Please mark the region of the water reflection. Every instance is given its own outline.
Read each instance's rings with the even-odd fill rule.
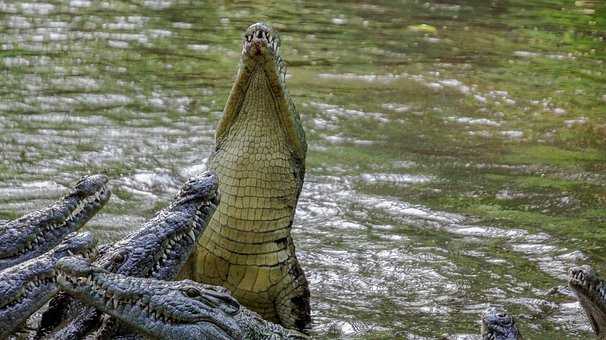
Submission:
[[[103,241],[116,241],[166,203],[185,179],[202,170],[214,142],[214,129],[226,99],[237,64],[241,31],[255,20],[268,20],[282,33],[284,56],[289,66],[289,87],[303,118],[310,145],[306,182],[299,205],[294,233],[299,256],[311,281],[315,330],[320,335],[375,337],[386,334],[418,339],[450,335],[461,340],[478,333],[479,314],[490,304],[502,305],[519,318],[523,333],[531,338],[587,336],[590,329],[571,294],[548,294],[551,288],[563,285],[567,268],[578,262],[589,262],[606,272],[603,249],[606,197],[604,177],[606,125],[603,115],[604,81],[603,4],[595,1],[564,2],[544,7],[519,1],[408,2],[384,1],[373,3],[281,2],[268,7],[264,2],[205,4],[185,0],[81,1],[0,1],[0,81],[0,218],[11,218],[55,199],[84,173],[106,172],[116,193],[104,211],[88,225]]]

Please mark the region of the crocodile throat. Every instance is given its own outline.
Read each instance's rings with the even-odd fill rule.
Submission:
[[[306,141],[300,120],[286,88],[286,69],[279,53],[280,41],[277,33],[265,24],[253,24],[244,34],[240,66],[216,134],[216,147],[209,160],[209,168],[218,174],[221,201],[207,228],[199,239],[197,251],[190,262],[192,278],[199,282],[224,286],[244,305],[259,313],[265,318],[292,328],[305,329],[309,323],[309,293],[307,281],[295,255],[295,248],[291,235],[291,231],[295,210],[303,183],[305,168]]]

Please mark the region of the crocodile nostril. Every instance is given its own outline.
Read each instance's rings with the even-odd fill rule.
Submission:
[[[263,33],[262,31],[258,31],[257,38],[262,39],[263,37]]]

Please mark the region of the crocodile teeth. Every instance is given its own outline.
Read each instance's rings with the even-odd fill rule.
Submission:
[[[189,231],[188,236],[193,240],[191,241],[195,241],[196,237],[195,238],[195,234],[193,230],[193,229]]]

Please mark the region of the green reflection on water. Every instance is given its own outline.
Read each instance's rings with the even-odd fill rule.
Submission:
[[[12,187],[33,181],[54,180],[65,185],[83,173],[104,171],[117,181],[113,204],[106,207],[106,220],[90,223],[104,239],[114,239],[124,234],[120,222],[131,228],[166,202],[188,166],[203,163],[213,144],[213,131],[231,85],[239,56],[240,34],[253,21],[264,20],[276,25],[283,38],[282,53],[289,66],[289,89],[301,111],[311,147],[308,157],[308,187],[331,181],[330,176],[352,177],[354,193],[463,214],[479,225],[549,233],[557,246],[571,250],[581,249],[600,270],[604,271],[606,228],[606,142],[605,5],[597,1],[476,1],[448,2],[385,1],[375,2],[282,2],[269,6],[264,2],[116,1],[84,3],[78,8],[65,1],[50,1],[51,8],[22,7],[17,1],[1,1],[5,24],[0,25],[1,134],[0,182]],[[535,261],[510,249],[501,238],[485,238],[479,244],[464,237],[408,225],[362,203],[342,204],[340,216],[365,226],[354,241],[344,239],[340,229],[330,230],[323,244],[352,253],[360,246],[382,244],[379,225],[394,225],[393,236],[409,236],[408,247],[439,257],[414,266],[432,268],[461,288],[440,300],[439,292],[428,294],[450,309],[446,312],[410,308],[399,314],[403,301],[416,301],[421,294],[392,287],[383,295],[376,293],[372,310],[334,300],[333,291],[316,291],[316,316],[321,331],[338,321],[360,319],[373,325],[371,338],[394,331],[429,336],[455,332],[475,333],[477,314],[470,312],[469,301],[480,303],[496,294],[486,292],[503,285],[506,305],[515,314],[521,314],[524,333],[535,338],[582,334],[578,327],[565,332],[544,313],[535,313],[514,300],[519,295],[541,297],[538,291],[564,283],[541,270]],[[0,196],[0,217],[10,218],[50,199],[46,197]],[[308,240],[314,237],[301,228],[296,230],[309,272],[331,272],[331,264],[312,257],[321,247]],[[424,175],[432,180],[402,183],[397,180],[359,181],[361,175]],[[474,250],[505,261],[486,274],[484,261],[468,254]],[[165,174],[169,181],[153,180],[148,186],[128,181],[140,173]],[[358,273],[368,280],[379,274],[367,268]],[[322,205],[322,197],[313,196],[303,205]],[[435,28],[418,31],[408,28],[420,25]],[[311,226],[315,221],[303,218],[300,225]],[[383,246],[399,248],[400,240]],[[133,220],[121,220],[122,215],[133,215]],[[357,290],[340,287],[344,294]]]

